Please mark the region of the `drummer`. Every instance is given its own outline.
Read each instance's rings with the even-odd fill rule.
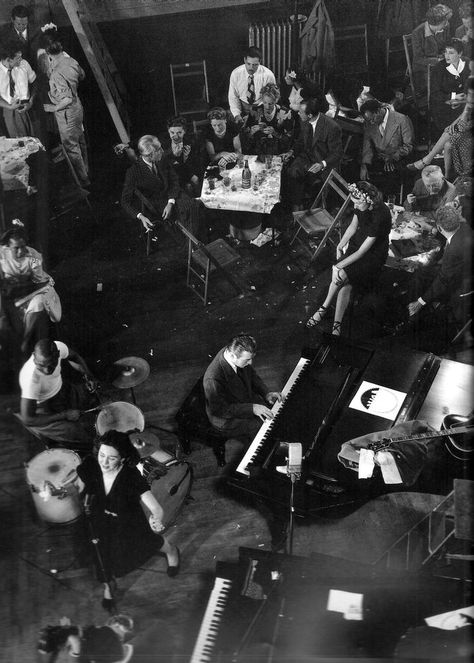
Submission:
[[[78,382],[73,379],[83,375],[93,383],[94,378],[83,358],[75,351],[60,341],[52,341],[48,339],[42,339],[35,344],[33,353],[20,370],[19,380],[21,391],[21,404],[20,414],[22,422],[36,435],[77,449],[90,450],[92,441],[92,431],[87,429],[87,423],[80,422],[81,411],[96,404],[84,381]],[[70,380],[63,375],[63,362],[66,358],[69,362],[72,370]]]
[[[107,609],[112,607],[113,594],[116,577],[120,577],[139,567],[153,555],[160,552],[167,558],[167,576],[174,577],[178,574],[180,561],[178,548],[170,543],[160,532],[164,529],[162,522],[164,511],[153,495],[148,484],[135,466],[140,460],[139,455],[126,433],[110,430],[96,440],[93,456],[88,456],[77,469],[81,483],[90,499],[90,520],[92,527],[93,542],[99,539],[96,558],[98,578],[104,584],[103,605]],[[148,522],[141,505],[146,507],[150,514]]]

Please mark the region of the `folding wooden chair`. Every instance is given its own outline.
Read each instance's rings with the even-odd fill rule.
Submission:
[[[290,246],[297,241],[311,255],[311,262],[315,260],[323,249],[330,238],[331,233],[336,230],[340,230],[340,221],[350,201],[350,194],[347,183],[337,171],[333,169],[329,174],[321,189],[315,199],[310,209],[293,213],[293,220],[297,228],[290,242]],[[328,194],[332,188],[341,199],[342,203],[334,217],[326,208]],[[311,247],[310,242],[314,242],[316,237],[323,232],[323,236],[315,249]]]
[[[209,110],[209,96],[206,60],[179,64],[170,64],[170,73],[174,107],[176,115],[201,115]]]
[[[206,245],[201,242],[184,226],[178,221],[177,225],[188,239],[187,281],[186,282],[187,286],[194,291],[199,298],[207,305],[207,299],[209,282],[209,278],[212,272],[217,272],[227,280],[240,295],[241,289],[228,272],[226,268],[235,263],[240,259],[239,254],[228,244],[222,239],[218,239]],[[198,290],[200,282],[202,285],[202,291]]]

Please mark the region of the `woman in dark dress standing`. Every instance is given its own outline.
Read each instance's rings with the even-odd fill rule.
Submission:
[[[158,551],[166,556],[168,564],[167,574],[172,578],[179,572],[179,550],[158,533],[165,529],[162,524],[163,510],[152,494],[149,485],[135,466],[139,460],[138,453],[125,433],[109,431],[96,441],[97,456],[88,456],[77,469],[77,473],[83,484],[85,492],[90,498],[90,516],[94,532],[94,537],[99,539],[98,547],[103,563],[97,565],[99,580],[104,583],[104,605],[113,598],[112,593],[115,577],[121,577],[141,565]],[[151,513],[148,520],[142,508],[142,503]]]
[[[380,271],[387,258],[391,225],[391,216],[389,208],[384,204],[382,193],[373,185],[366,181],[361,181],[356,184],[349,185],[354,211],[352,220],[337,247],[336,262],[332,269],[332,276],[327,295],[322,305],[306,323],[307,328],[315,327],[322,321],[333,298],[337,295],[335,314],[332,331],[332,335],[340,335],[341,324],[354,286],[367,289],[377,280]]]

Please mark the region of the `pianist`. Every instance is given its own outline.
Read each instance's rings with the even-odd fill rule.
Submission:
[[[236,336],[223,348],[218,352],[205,372],[203,383],[206,402],[206,411],[212,425],[222,433],[237,437],[253,438],[264,421],[273,418],[273,413],[269,407],[282,398],[281,394],[269,390],[252,367],[252,362],[256,352],[256,341],[252,336],[241,334]]]

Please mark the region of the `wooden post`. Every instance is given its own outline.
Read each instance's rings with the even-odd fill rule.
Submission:
[[[90,13],[82,0],[61,0],[67,13],[95,77],[121,141],[125,143],[129,143],[129,118],[121,94],[124,95],[125,89],[111,56],[99,31],[96,26]]]

